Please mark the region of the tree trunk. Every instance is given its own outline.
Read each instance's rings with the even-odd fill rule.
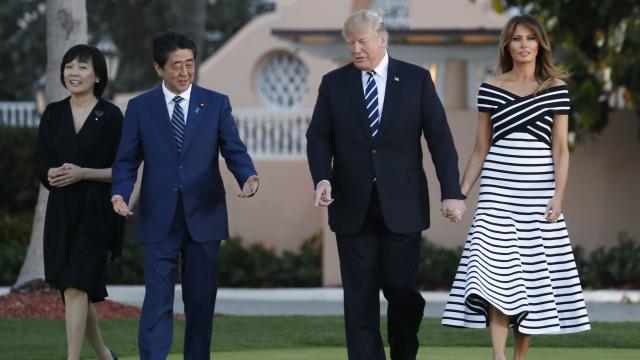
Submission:
[[[43,235],[45,212],[47,204],[48,191],[44,186],[40,185],[35,212],[32,228],[32,232],[30,242],[25,259],[21,268],[18,278],[12,288],[11,291],[21,290],[25,290],[41,288],[45,286],[44,279],[43,246]]]
[[[47,0],[47,35],[46,39],[47,53],[47,67],[45,95],[48,102],[60,100],[68,94],[60,82],[60,65],[63,55],[71,46],[88,42],[86,4],[85,0]],[[45,212],[47,204],[48,192],[44,187],[40,186],[29,247],[18,278],[13,286],[11,291],[17,291],[23,289],[34,289],[44,286],[43,236]]]

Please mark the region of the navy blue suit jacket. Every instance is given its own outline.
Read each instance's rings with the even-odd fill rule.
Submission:
[[[249,177],[257,173],[244,145],[240,138],[232,116],[230,103],[227,96],[193,84],[186,119],[186,128],[182,152],[178,153],[161,85],[130,100],[124,117],[122,134],[116,158],[112,168],[112,194],[119,194],[128,202],[131,195],[140,163],[144,160],[144,167],[139,204],[137,210],[141,241],[149,243],[164,241],[168,235],[174,218],[179,191],[182,197],[187,227],[192,238],[197,242],[215,241],[228,238],[228,222],[224,187],[219,168],[219,153],[223,156],[229,169],[241,187]]]

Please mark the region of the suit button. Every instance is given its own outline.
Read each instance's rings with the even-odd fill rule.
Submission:
[[[377,149],[373,149],[372,152],[374,154],[378,153],[377,152]]]
[[[181,164],[179,167],[179,169],[183,169],[184,168]]]
[[[178,189],[181,191],[182,191],[183,187],[181,184]]]
[[[173,191],[176,192],[180,189],[177,188],[173,188]]]
[[[373,182],[376,182],[376,179],[378,178],[374,177],[373,180]]]

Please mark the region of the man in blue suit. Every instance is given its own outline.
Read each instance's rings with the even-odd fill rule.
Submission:
[[[242,189],[240,196],[246,198],[255,195],[260,180],[245,147],[240,139],[231,114],[231,107],[227,96],[194,85],[197,50],[195,44],[184,35],[170,31],[157,36],[153,44],[154,68],[163,81],[161,85],[131,100],[126,110],[121,140],[113,167],[112,203],[115,211],[124,217],[131,214],[128,203],[140,164],[144,160],[144,173],[142,178],[138,217],[144,258],[145,297],[139,327],[139,349],[141,359],[165,359],[171,347],[174,289],[180,254],[182,258],[182,289],[186,321],[184,352],[184,359],[209,359],[213,317],[218,281],[218,257],[221,240],[228,238],[228,226],[224,187],[218,165],[220,152]]]

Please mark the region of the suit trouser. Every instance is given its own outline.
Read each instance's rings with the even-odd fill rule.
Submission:
[[[364,224],[357,234],[337,234],[337,239],[344,295],[345,328],[347,341],[348,356],[350,360],[371,359],[386,359],[379,327],[380,314],[379,295],[380,287],[388,303],[387,313],[388,321],[388,339],[391,350],[390,354],[392,360],[415,359],[419,345],[417,335],[423,315],[425,302],[419,292],[415,290],[419,265],[420,233],[399,234],[391,232],[385,225],[377,192],[374,187]]]
[[[185,320],[184,359],[209,359],[213,320],[218,281],[218,258],[220,241],[196,242],[190,236],[187,228],[181,196],[179,196],[176,213],[169,236],[164,242],[143,244],[144,264],[145,296],[139,326],[139,334],[138,338],[140,358],[144,360],[166,359],[172,344],[174,291],[180,254],[182,256],[182,296],[184,304]]]

